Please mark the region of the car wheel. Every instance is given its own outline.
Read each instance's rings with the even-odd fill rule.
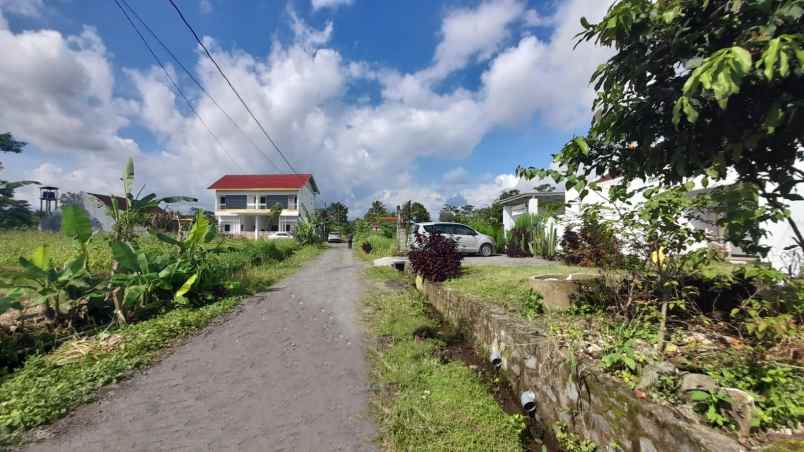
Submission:
[[[480,251],[480,255],[484,257],[488,257],[492,255],[493,251],[492,246],[489,244],[485,244],[481,246]]]

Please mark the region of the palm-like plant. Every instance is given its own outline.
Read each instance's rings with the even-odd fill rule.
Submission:
[[[146,225],[148,215],[158,209],[161,203],[198,202],[197,198],[185,196],[172,196],[159,198],[153,193],[140,197],[144,186],[135,194],[133,192],[135,176],[133,159],[129,158],[122,175],[121,179],[123,191],[123,197],[110,196],[109,214],[114,221],[113,231],[113,238],[117,241],[129,241],[134,239],[134,227],[138,225]]]

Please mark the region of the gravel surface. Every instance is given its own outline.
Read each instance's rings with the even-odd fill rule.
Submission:
[[[273,291],[252,298],[224,323],[208,329],[177,348],[174,352],[144,372],[106,391],[98,402],[81,407],[69,416],[46,429],[47,439],[28,446],[31,451],[151,451],[176,450],[197,451],[218,450],[259,451],[373,451],[375,430],[368,412],[369,387],[361,331],[357,326],[357,304],[362,294],[361,265],[344,246],[338,245],[277,286]]]

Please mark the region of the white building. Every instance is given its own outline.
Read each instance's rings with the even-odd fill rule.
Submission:
[[[245,235],[257,239],[264,236],[271,231],[283,231],[293,233],[299,220],[305,218],[314,212],[315,198],[319,191],[312,174],[268,174],[266,175],[225,175],[208,187],[215,192],[215,214],[220,232],[233,235]],[[271,219],[271,208],[277,204],[282,205],[282,210],[277,222]]]
[[[567,224],[577,220],[585,207],[594,204],[608,204],[609,200],[605,197],[609,188],[619,182],[618,178],[597,181],[601,188],[601,192],[592,192],[581,201],[578,191],[539,193],[524,193],[500,202],[503,206],[503,223],[506,233],[513,227],[517,216],[527,213],[539,213],[544,211],[546,206],[553,210],[556,203],[565,203],[566,209],[560,212],[557,231],[560,238]],[[785,249],[794,244],[794,233],[788,221],[776,222],[767,221],[762,226],[767,233],[760,243],[770,249],[763,261],[770,263],[774,268],[795,274],[799,272],[803,257],[799,248]],[[726,254],[729,260],[737,262],[755,259],[757,257],[747,255],[744,251],[724,239],[724,231],[717,223],[717,216],[714,212],[706,218],[690,220],[696,228],[704,230],[710,242],[717,243]],[[804,229],[804,201],[794,201],[789,204],[791,216],[800,229]],[[730,185],[737,182],[736,174],[732,174],[724,180],[704,188],[698,179],[694,190],[701,191]],[[628,190],[635,190],[646,183],[642,181],[633,181]],[[804,196],[804,188],[798,188],[795,192]],[[637,193],[636,203],[642,201],[641,195]]]

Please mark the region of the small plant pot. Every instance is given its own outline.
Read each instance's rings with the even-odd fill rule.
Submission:
[[[528,285],[535,291],[540,293],[543,297],[542,302],[547,309],[554,310],[564,310],[572,307],[571,298],[578,290],[580,284],[598,278],[598,275],[581,273],[566,275],[538,275],[531,277],[528,281]]]

